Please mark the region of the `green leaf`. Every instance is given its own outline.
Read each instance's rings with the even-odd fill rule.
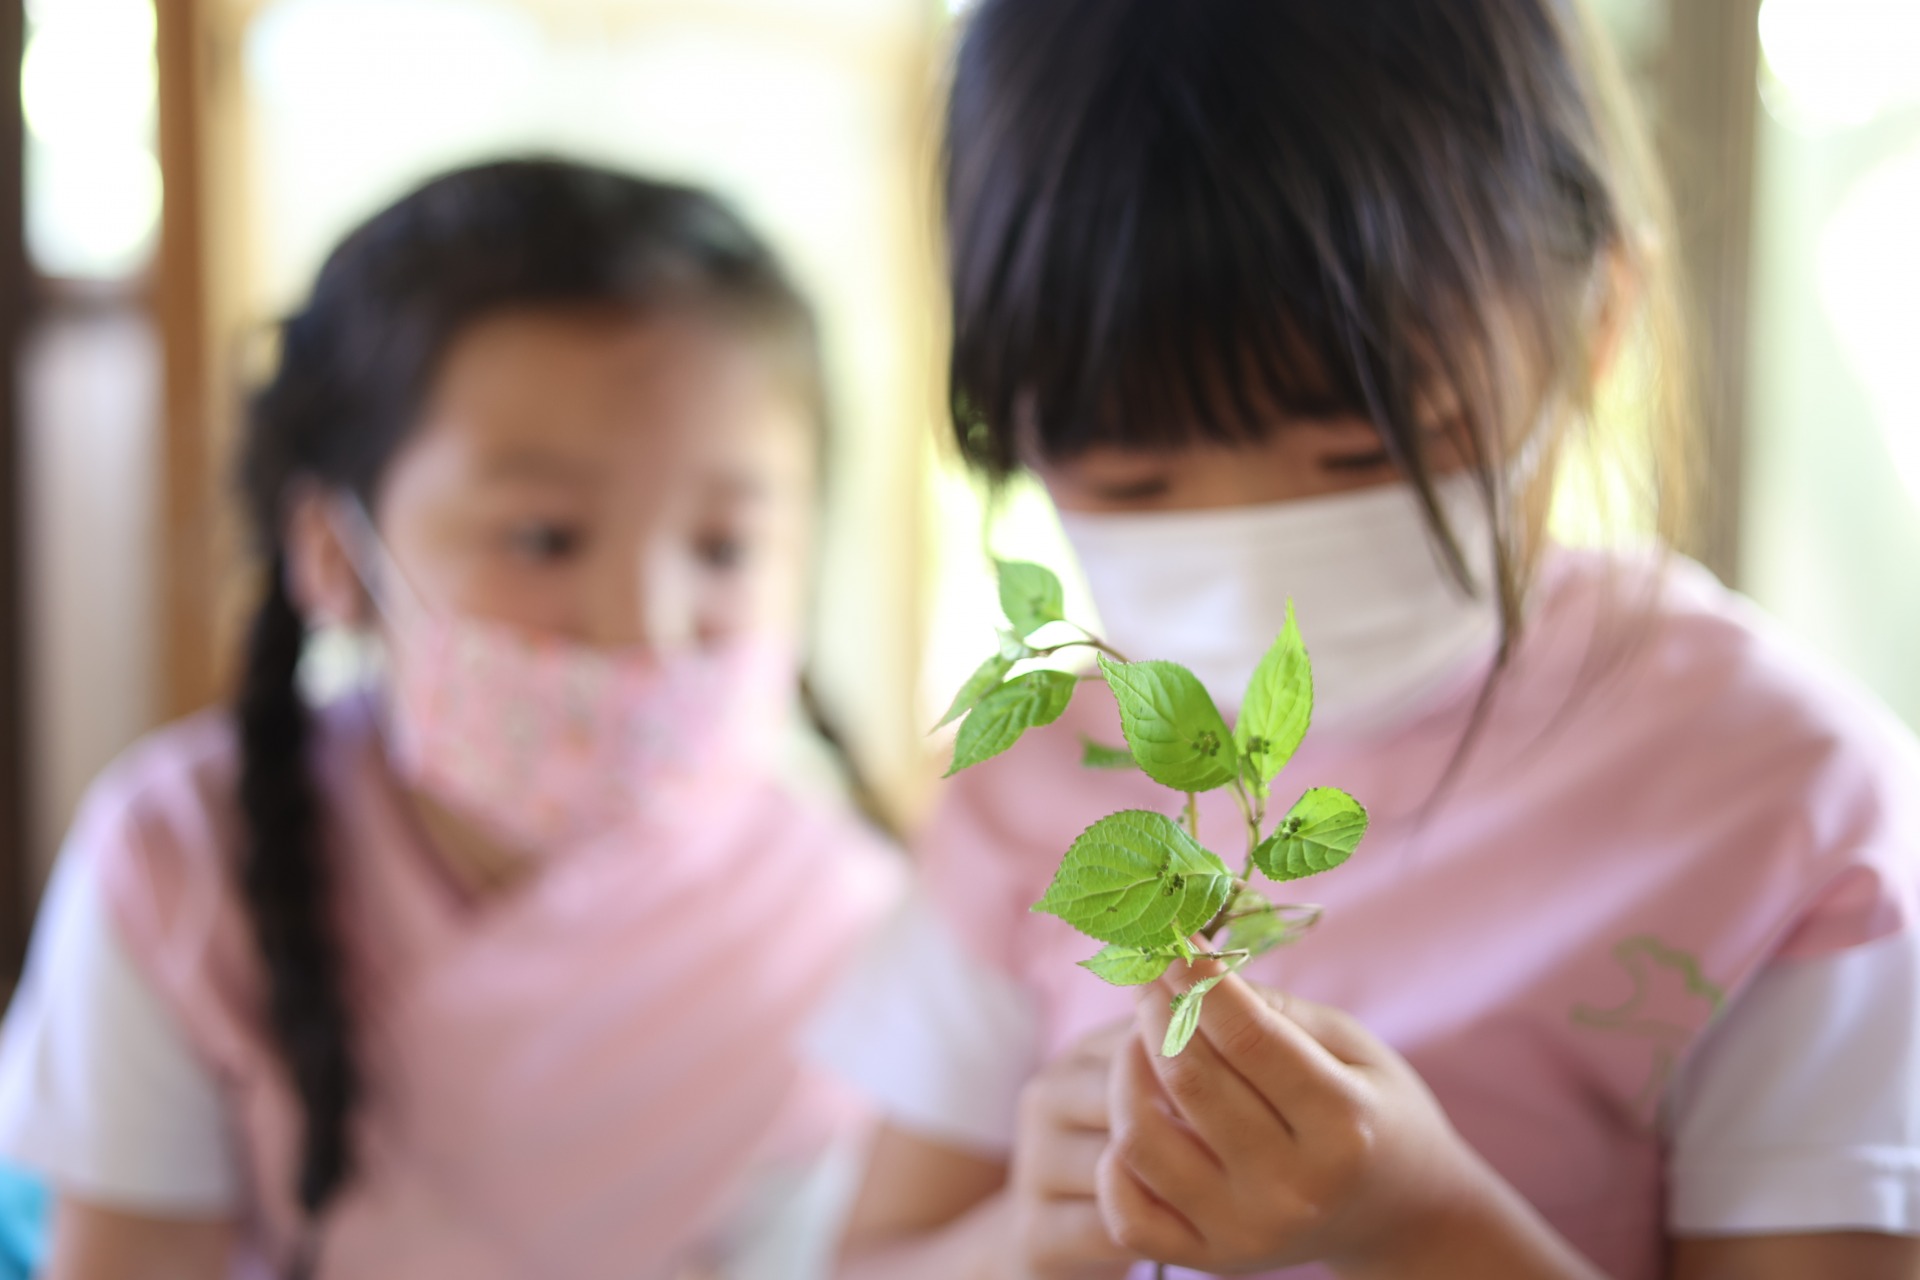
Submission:
[[[1134,758],[1144,772],[1163,785],[1189,793],[1206,792],[1229,784],[1234,778],[1238,760],[1231,733],[1209,695],[1194,674],[1178,664],[1162,661],[1121,663],[1102,655],[1098,664],[1120,707],[1124,732]]]
[[[1039,653],[1011,630],[1003,629],[999,631],[1000,645],[1000,656],[1012,663],[1035,657]]]
[[[1250,680],[1235,729],[1235,741],[1245,761],[1251,780],[1262,792],[1293,756],[1308,730],[1313,710],[1313,686],[1310,660],[1295,620],[1292,602],[1288,602],[1284,628],[1262,659]]]
[[[998,574],[1000,603],[1016,635],[1024,639],[1049,623],[1064,620],[1064,591],[1056,575],[1042,566],[1021,561],[995,561]]]
[[[1226,949],[1248,951],[1248,958],[1256,957],[1297,940],[1319,919],[1318,907],[1280,906],[1249,886],[1236,893],[1227,911]]]
[[[1044,897],[1032,909],[1055,915],[1078,930],[1101,941],[1134,948],[1173,948],[1214,918],[1232,888],[1233,877],[1225,864],[1164,814],[1130,809],[1100,819],[1074,840]]]
[[[952,765],[946,777],[996,756],[1011,747],[1026,730],[1055,722],[1066,710],[1077,682],[1071,674],[1049,670],[1032,672],[1004,683],[989,693],[968,714],[957,735]]]
[[[1203,997],[1227,975],[1221,974],[1200,980],[1186,991],[1174,997],[1170,1003],[1171,1020],[1162,1044],[1162,1056],[1171,1058],[1182,1052],[1197,1031]]]
[[[1117,748],[1105,745],[1083,735],[1081,740],[1083,747],[1082,766],[1090,769],[1107,770],[1127,770],[1136,768],[1136,763],[1130,751],[1124,748]]]
[[[1176,958],[1173,954],[1152,949],[1109,945],[1092,957],[1079,963],[1106,982],[1119,986],[1143,985],[1159,978]]]
[[[984,661],[960,688],[944,716],[933,728],[937,730],[949,724],[974,708],[984,697],[1002,684],[1016,661],[1004,654],[997,654]]]
[[[1348,794],[1336,788],[1324,787],[1306,791],[1271,837],[1256,847],[1253,855],[1256,865],[1271,878],[1284,881],[1304,878],[1336,867],[1349,858],[1367,832],[1369,819],[1366,810]]]

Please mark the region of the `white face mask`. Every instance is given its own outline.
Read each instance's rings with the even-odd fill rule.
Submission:
[[[1155,513],[1061,513],[1064,529],[1078,556],[1102,618],[1103,638],[1132,659],[1169,659],[1189,666],[1223,705],[1236,707],[1259,660],[1284,626],[1289,597],[1314,666],[1314,726],[1347,735],[1397,724],[1496,650],[1500,626],[1488,516],[1471,474],[1460,474],[1435,485],[1439,504],[1457,540],[1478,593],[1469,596],[1456,581],[1433,542],[1414,490],[1400,483],[1356,492],[1248,507]]]

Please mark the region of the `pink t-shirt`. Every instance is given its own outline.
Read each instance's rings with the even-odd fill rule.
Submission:
[[[1467,1140],[1610,1276],[1639,1280],[1662,1275],[1664,1154],[1657,1114],[1663,1095],[1717,1013],[1738,1002],[1763,967],[1783,958],[1829,956],[1914,928],[1920,875],[1920,746],[1892,717],[1782,640],[1756,610],[1683,561],[1662,577],[1649,563],[1562,551],[1549,555],[1531,605],[1529,629],[1474,747],[1436,804],[1435,790],[1455,760],[1482,676],[1473,672],[1410,724],[1360,740],[1314,734],[1276,785],[1276,805],[1315,785],[1340,785],[1370,807],[1373,833],[1346,867],[1289,889],[1327,910],[1308,939],[1250,965],[1249,977],[1352,1012],[1411,1059]],[[1103,689],[1085,685],[1065,719],[954,782],[923,846],[927,892],[968,952],[1032,997],[1046,1053],[1131,1012],[1133,992],[1107,986],[1074,963],[1099,948],[1056,919],[1030,912],[1074,836],[1107,811],[1140,807],[1172,812],[1179,798],[1136,774],[1082,771],[1079,738],[1119,743],[1117,716]],[[1202,839],[1237,862],[1242,820],[1227,795],[1201,798]]]
[[[657,1275],[695,1259],[752,1174],[775,1162],[804,1160],[857,1115],[844,1092],[803,1058],[799,1032],[902,881],[898,860],[851,815],[749,777],[720,797],[696,797],[671,821],[565,855],[504,896],[475,902],[454,888],[390,784],[367,705],[355,699],[318,716],[313,752],[367,1092],[355,1126],[357,1171],[321,1223],[319,1278],[402,1274],[413,1280]],[[236,881],[235,737],[227,717],[208,714],[148,738],[96,785],[64,855],[90,864],[127,951],[218,1081],[243,1152],[247,1237],[265,1258],[286,1258],[304,1229],[292,1198],[300,1112],[262,1021],[263,975]]]

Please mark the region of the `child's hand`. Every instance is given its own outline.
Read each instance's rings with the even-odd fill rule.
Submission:
[[[1008,1193],[1012,1230],[1006,1234],[1007,1256],[997,1274],[1024,1280],[1119,1280],[1141,1256],[1116,1244],[1105,1226],[1096,1199],[1096,1171],[1108,1141],[1108,1082],[1116,1049],[1132,1042],[1132,1026],[1122,1023],[1089,1036],[1034,1077],[1023,1093]]]
[[[1169,1060],[1158,1053],[1169,1020],[1168,979],[1147,989],[1138,1007],[1137,1033],[1119,1048],[1110,1082],[1112,1137],[1099,1171],[1100,1207],[1113,1237],[1157,1260],[1213,1272],[1257,1271],[1323,1261],[1352,1276],[1440,1275],[1579,1276],[1591,1274],[1454,1132],[1436,1101],[1406,1061],[1342,1012],[1278,996],[1269,1001],[1237,977],[1228,977],[1205,999],[1198,1033],[1183,1053]]]

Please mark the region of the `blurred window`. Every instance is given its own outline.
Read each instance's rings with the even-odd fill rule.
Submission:
[[[25,123],[26,231],[31,260],[42,275],[83,280],[121,281],[145,268],[154,250],[161,210],[161,177],[156,151],[155,17],[150,0],[27,0],[28,31],[21,71]]]
[[[19,350],[19,519],[24,600],[22,624],[31,766],[26,847],[29,885],[37,886],[84,787],[108,761],[151,724],[156,657],[155,546],[161,356],[147,290],[158,246],[163,197],[158,157],[156,13],[151,0],[27,0],[21,76],[25,240],[36,304]]]
[[[1920,727],[1920,367],[1920,113],[1920,5],[1910,0],[1767,0],[1760,12],[1762,55],[1755,282],[1745,586],[1792,628],[1873,686],[1908,721]]]

